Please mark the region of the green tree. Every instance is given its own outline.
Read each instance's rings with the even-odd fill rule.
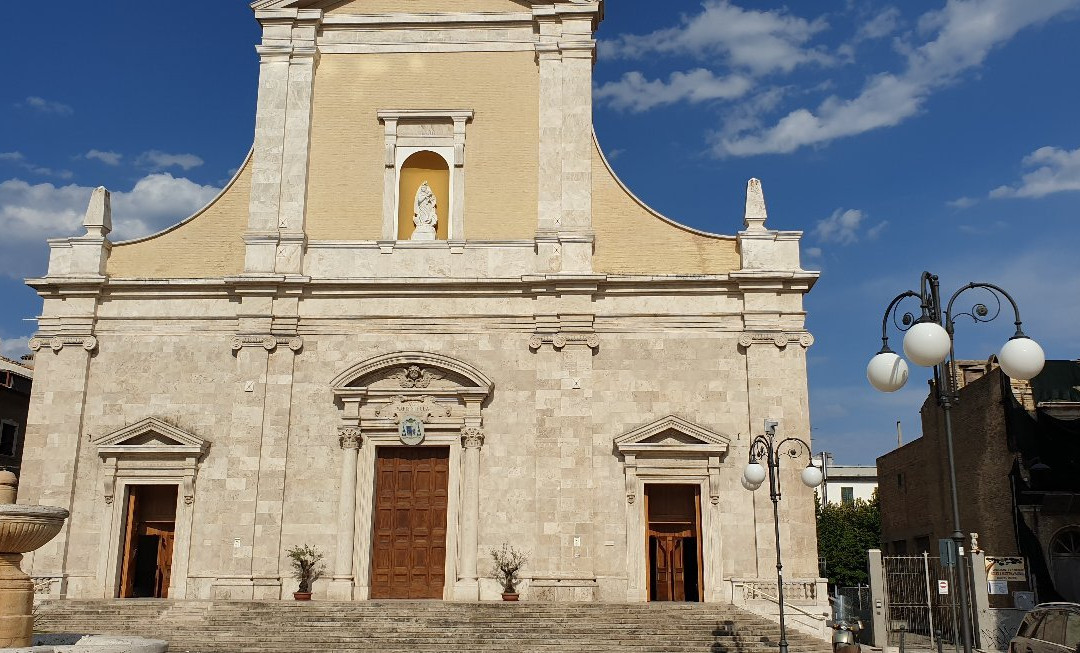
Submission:
[[[823,507],[819,504],[816,512],[817,520],[817,535],[819,554],[825,561],[825,571],[830,584],[845,586],[867,584],[869,579],[867,571],[868,563],[867,550],[880,547],[881,523],[879,500],[876,490],[870,501],[859,499],[849,504],[828,504]]]

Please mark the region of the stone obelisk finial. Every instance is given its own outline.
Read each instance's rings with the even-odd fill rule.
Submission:
[[[765,222],[767,218],[767,212],[760,180],[752,177],[747,184],[744,218],[744,223],[746,231],[765,231]]]
[[[110,193],[105,187],[99,186],[93,192],[82,224],[87,230],[87,236],[105,237],[112,230]]]

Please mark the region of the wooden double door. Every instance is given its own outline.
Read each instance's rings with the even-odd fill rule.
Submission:
[[[125,510],[125,523],[120,586],[118,594],[122,598],[167,598],[171,577],[174,544],[177,491],[177,485],[133,485],[128,488]]]
[[[695,485],[679,485],[647,484],[645,488],[649,571],[649,596],[651,601],[700,601],[702,594],[702,561],[700,515],[700,489]]]
[[[374,525],[372,554],[371,599],[410,599],[431,598],[440,599],[444,597],[449,465],[449,447],[400,447],[378,447],[376,454]]]

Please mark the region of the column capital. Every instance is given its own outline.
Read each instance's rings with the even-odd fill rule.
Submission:
[[[363,440],[360,427],[356,426],[343,426],[338,428],[339,439],[339,443],[342,449],[353,449],[355,450],[360,448]]]
[[[485,436],[481,428],[470,426],[466,426],[461,429],[461,434],[462,446],[467,449],[475,448],[478,449],[482,447]]]

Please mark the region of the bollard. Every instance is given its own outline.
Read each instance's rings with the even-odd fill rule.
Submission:
[[[899,653],[905,653],[905,642],[906,628],[906,624],[902,624],[900,628]]]
[[[943,646],[942,639],[942,632],[939,628],[934,631],[937,644],[937,653],[942,653]]]

